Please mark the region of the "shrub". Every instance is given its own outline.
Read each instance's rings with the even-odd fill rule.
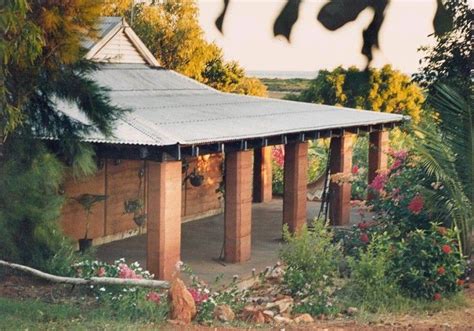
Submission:
[[[158,291],[140,287],[108,286],[97,286],[91,285],[90,288],[98,301],[111,307],[118,317],[129,320],[143,320],[160,322],[165,320],[168,314],[167,295]],[[123,257],[112,264],[98,261],[85,260],[73,266],[77,276],[82,278],[99,277],[108,277],[130,279],[151,279],[154,277],[149,272],[140,267],[138,262],[127,264]]]
[[[6,147],[5,160],[0,165],[0,258],[34,267],[45,271],[57,274],[64,274],[64,270],[70,270],[73,254],[72,245],[65,239],[58,222],[60,211],[64,198],[58,192],[63,176],[64,168],[60,161],[39,142],[24,140],[11,139]],[[57,257],[54,261],[50,261],[53,257]]]
[[[285,225],[283,235],[287,245],[283,247],[280,253],[282,261],[286,264],[287,268],[283,278],[283,283],[290,293],[301,300],[294,311],[303,312],[307,312],[313,314],[330,314],[334,312],[334,306],[330,299],[331,295],[334,290],[333,285],[333,280],[338,274],[339,263],[341,256],[341,251],[338,245],[333,243],[333,234],[326,224],[319,220],[314,220],[312,229],[310,230],[305,226],[297,233],[293,235],[289,233],[288,229]]]
[[[449,295],[459,290],[463,282],[462,278],[465,267],[465,262],[460,258],[458,246],[455,240],[455,232],[433,224],[429,230],[417,230],[410,233],[402,240],[395,245],[393,261],[393,266],[391,273],[398,276],[397,281],[401,289],[409,296],[415,298],[421,298],[437,300],[444,296]]]
[[[392,242],[386,233],[381,235],[375,235],[371,242],[367,246],[365,250],[360,249],[357,258],[352,256],[348,257],[348,263],[350,271],[350,277],[343,290],[345,300],[351,305],[359,306],[371,312],[375,312],[392,304],[395,298],[399,297],[397,283],[390,273],[391,257],[390,247]]]

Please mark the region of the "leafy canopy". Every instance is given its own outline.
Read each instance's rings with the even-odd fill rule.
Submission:
[[[91,0],[59,1],[41,1],[29,2],[25,0],[16,0],[7,2],[1,13],[0,23],[3,41],[0,48],[2,65],[0,70],[3,84],[0,89],[0,137],[21,130],[23,135],[33,133],[60,138],[60,142],[70,143],[84,133],[96,129],[106,134],[110,134],[113,123],[122,113],[121,109],[111,106],[105,90],[89,78],[88,74],[97,68],[94,64],[83,59],[85,51],[80,42],[86,38],[94,38],[95,34],[94,26],[99,17],[101,6],[99,2]],[[78,123],[57,110],[57,100],[62,100],[74,103],[90,122],[90,124]]]
[[[296,97],[292,96],[290,98],[301,101],[343,106],[354,108],[371,110],[392,113],[397,113],[409,115],[415,123],[420,121],[424,97],[422,91],[416,84],[411,82],[409,77],[388,65],[380,69],[370,69],[367,71],[361,71],[353,66],[347,69],[339,67],[331,71],[323,70],[319,72],[317,77],[312,81],[309,88]]]

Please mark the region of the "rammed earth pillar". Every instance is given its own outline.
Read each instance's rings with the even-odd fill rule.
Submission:
[[[262,147],[254,150],[254,162],[253,185],[253,202],[261,203],[262,202],[268,202],[272,200],[272,158],[271,147]]]
[[[368,167],[368,183],[370,184],[377,175],[378,171],[387,169],[388,163],[388,157],[387,152],[389,144],[389,131],[377,131],[369,133],[369,144]],[[370,191],[367,198],[371,199]]]
[[[288,225],[289,230],[293,233],[298,231],[306,222],[307,218],[307,192],[308,142],[297,142],[293,143],[285,144],[284,173],[283,223]]]
[[[338,183],[331,181],[330,186],[329,199],[330,197],[330,220],[333,225],[348,225],[350,220],[350,213],[351,209],[350,205],[351,193],[351,184],[348,182]],[[339,173],[349,176],[351,175],[352,165],[352,155],[353,135],[345,133],[341,136],[331,138],[330,151],[330,171],[331,175]]]
[[[175,270],[176,263],[180,261],[181,239],[181,200],[182,166],[181,161],[152,162],[147,161],[148,177],[147,212],[147,269],[159,279],[170,280]]]
[[[226,153],[225,158],[225,238],[224,253],[225,261],[233,263],[246,261],[250,259],[251,253],[251,219],[252,197],[252,155],[253,151],[238,151]]]

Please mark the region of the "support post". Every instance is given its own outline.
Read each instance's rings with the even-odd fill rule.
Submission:
[[[289,231],[293,233],[297,232],[306,223],[307,217],[307,192],[308,142],[293,142],[285,145],[284,174],[283,223],[288,225]]]
[[[272,158],[271,147],[262,147],[254,150],[253,189],[253,202],[260,203],[264,202],[268,202],[272,200]]]
[[[147,269],[159,279],[170,280],[175,270],[176,263],[180,261],[181,239],[181,197],[182,167],[181,161],[154,162],[147,161],[148,177],[147,212]]]
[[[244,262],[250,259],[251,253],[251,219],[252,197],[252,155],[253,151],[238,151],[226,153],[225,160],[225,236],[224,255],[225,261],[233,263]]]
[[[329,189],[330,209],[330,219],[332,224],[337,226],[348,225],[350,221],[350,213],[351,209],[350,205],[351,193],[351,184],[347,182],[341,184],[331,181]],[[331,175],[338,173],[342,173],[349,176],[351,174],[352,166],[352,155],[353,135],[347,133],[339,137],[332,137],[330,146],[331,150],[330,155],[330,171]]]
[[[388,163],[388,158],[387,151],[389,144],[389,131],[377,131],[369,133],[368,170],[368,184],[373,183],[372,182],[377,175],[379,171],[387,169]],[[371,199],[371,195],[369,191],[368,199]]]

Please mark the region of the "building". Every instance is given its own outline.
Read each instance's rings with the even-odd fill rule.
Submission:
[[[225,211],[225,259],[229,262],[242,262],[251,257],[251,203],[271,200],[271,162],[270,145],[285,144],[285,185],[282,221],[288,225],[291,231],[297,231],[306,221],[306,177],[308,140],[331,137],[331,173],[350,173],[352,155],[351,136],[362,131],[370,132],[370,140],[373,147],[369,153],[369,176],[373,177],[377,170],[386,166],[386,157],[383,151],[388,141],[388,130],[404,121],[404,116],[344,108],[222,93],[172,71],[163,69],[123,19],[108,16],[101,22],[98,41],[87,41],[87,58],[101,63],[100,69],[92,75],[97,82],[109,88],[112,103],[132,110],[117,121],[113,136],[106,137],[97,132],[83,138],[97,150],[99,170],[95,176],[79,182],[69,177],[64,186],[65,196],[73,198],[86,194],[107,196],[105,200],[97,202],[90,211],[88,236],[96,244],[120,239],[142,232],[147,232],[147,268],[159,278],[168,279],[173,272],[176,262],[180,260],[181,222]],[[77,201],[69,199],[62,212],[62,225],[66,234],[76,239],[84,238],[87,214]],[[331,222],[340,225],[347,224],[349,217],[350,184],[339,185],[331,184],[330,207]],[[58,109],[80,122],[87,123],[87,119],[71,104],[59,102]]]

